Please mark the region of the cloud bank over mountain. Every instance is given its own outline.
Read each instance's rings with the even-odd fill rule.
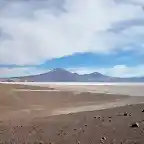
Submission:
[[[144,43],[143,39],[144,35],[144,0],[12,0],[14,1],[6,0],[0,0],[0,65],[37,65],[42,64],[49,60],[72,55],[76,53],[87,53],[89,52],[97,54],[101,54],[103,58],[107,55],[115,53],[122,54],[119,52],[133,51],[137,55],[144,55]],[[141,73],[132,69],[137,68],[143,68],[144,59],[141,59],[141,63],[131,66],[125,60],[125,63],[112,65],[108,67],[103,66],[100,68],[95,64],[92,69],[105,69],[105,73],[112,73],[107,71],[113,70],[118,69],[117,65],[122,65],[124,69],[130,69],[135,73],[128,73],[129,70],[122,72],[120,68],[119,74],[113,74],[116,75],[136,75]],[[85,66],[86,69],[89,69],[89,66]],[[86,61],[87,57],[83,60]],[[76,65],[72,67],[78,67]],[[20,71],[26,71],[22,69]]]
[[[1,6],[0,11],[1,12],[0,19],[1,38],[0,39],[0,64],[18,64],[22,65],[27,64],[36,64],[44,62],[46,60],[53,58],[62,57],[66,55],[70,55],[76,52],[87,52],[104,53],[108,53],[121,49],[125,50],[130,49],[134,49],[138,52],[144,51],[143,47],[144,43],[142,38],[144,35],[144,21],[143,0],[139,1],[129,0],[125,1],[111,0],[46,0],[37,1],[39,0],[17,1],[9,1],[1,0],[0,3]]]

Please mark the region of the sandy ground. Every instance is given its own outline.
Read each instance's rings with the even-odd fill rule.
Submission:
[[[31,144],[144,144],[144,113],[142,112],[144,108],[143,104],[140,105],[133,105],[104,110],[78,113],[66,115],[62,115],[56,116],[36,118],[31,121],[27,122],[23,121],[13,122],[12,121],[6,122],[0,122],[0,139],[1,143],[6,144],[24,144],[22,143]]]
[[[45,87],[40,87],[21,85],[13,85],[1,84],[0,87],[0,119],[10,119],[8,118],[15,119],[19,119],[17,118],[23,119],[28,116],[29,118],[45,116],[64,114],[75,112],[94,110],[102,109],[116,106],[120,106],[133,103],[138,103],[143,102],[143,97],[136,98],[132,98],[128,96],[116,95],[108,94],[110,95],[94,93],[86,92],[72,92],[64,90],[61,91],[53,88]]]
[[[20,118],[22,119],[28,116],[32,118],[37,117],[55,115],[73,113],[77,112],[86,111],[96,110],[115,107],[118,106],[123,106],[128,104],[132,104],[143,103],[144,101],[144,97],[131,97],[127,95],[121,95],[109,94],[106,92],[108,94],[101,93],[97,93],[96,94],[97,90],[94,91],[96,92],[91,93],[92,90],[97,88],[95,87],[97,86],[87,86],[89,87],[83,86],[60,86],[58,85],[46,87],[33,86],[13,84],[1,84],[0,87],[0,110],[1,114],[0,119],[16,118],[16,119]]]
[[[107,143],[114,144],[114,143],[118,144],[125,143],[129,144],[134,143],[144,143],[144,113],[142,112],[144,108],[144,97],[136,95],[132,96],[116,94],[110,94],[98,93],[98,88],[90,86],[89,87],[83,86],[73,86],[72,88],[69,86],[61,87],[63,86],[51,86],[47,87],[31,86],[24,85],[4,84],[0,84],[0,142],[5,143],[29,143],[38,144],[42,143],[55,144],[55,143],[60,144],[80,144]],[[130,125],[134,122],[138,122],[138,128],[131,128]],[[90,93],[93,89],[95,93]],[[125,91],[126,88],[121,90]],[[124,114],[126,111],[126,115]]]

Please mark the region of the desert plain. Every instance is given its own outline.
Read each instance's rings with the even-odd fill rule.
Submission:
[[[104,86],[96,85],[61,85],[49,84],[44,86],[36,85],[17,84],[5,83],[7,84],[1,83],[0,86],[0,143],[7,144],[69,144],[139,144],[143,144],[144,142],[144,85],[123,85],[121,86],[117,85],[102,85]]]

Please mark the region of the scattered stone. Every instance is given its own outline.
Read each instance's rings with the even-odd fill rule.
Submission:
[[[128,115],[126,111],[124,114],[124,116],[127,116]]]
[[[141,111],[144,112],[144,109]]]
[[[101,144],[103,144],[106,139],[106,137],[102,137],[100,141]]]
[[[59,136],[63,134],[59,133],[57,133],[58,136],[59,134]]]
[[[80,141],[77,141],[77,144],[80,144]]]
[[[85,124],[85,127],[87,127],[87,124]]]
[[[111,120],[108,121],[111,122]]]
[[[101,140],[106,140],[106,137],[102,137]]]
[[[112,116],[110,116],[107,118],[112,118]]]
[[[74,131],[76,131],[76,128],[74,128]]]
[[[67,115],[72,115],[72,113],[70,113]]]
[[[92,118],[96,119],[98,117],[95,116]]]
[[[132,123],[130,127],[133,128],[139,127],[139,123],[135,122],[137,123]]]
[[[132,116],[131,112],[129,115],[130,116]]]

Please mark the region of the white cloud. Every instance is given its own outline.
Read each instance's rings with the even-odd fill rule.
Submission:
[[[92,68],[94,67],[88,68],[85,67],[81,68],[71,68],[67,69],[73,72],[76,72],[80,74],[83,74],[95,72],[99,72],[106,75],[116,77],[135,77],[144,76],[144,65],[140,65],[133,67],[131,67],[123,65],[116,65],[116,66],[105,68]]]
[[[144,4],[144,0],[126,0],[127,2],[135,4],[141,4],[139,5]],[[123,1],[124,1],[125,0],[123,0]]]
[[[42,69],[40,69],[32,67],[23,67],[25,68],[20,67],[18,68],[0,68],[0,78],[11,77],[23,76],[32,75],[39,74],[49,71],[45,69],[46,70]]]
[[[76,52],[100,52],[105,53],[110,52],[118,48],[122,48],[132,42],[131,37],[135,37],[140,34],[135,35],[132,30],[129,30],[128,34],[123,33],[117,34],[112,33],[107,31],[112,25],[119,22],[138,18],[143,20],[144,14],[141,6],[122,3],[119,4],[114,2],[114,0],[66,0],[64,5],[57,4],[59,0],[53,0],[55,4],[50,0],[51,3],[45,2],[42,5],[42,1],[23,1],[7,2],[1,11],[0,20],[0,27],[4,33],[8,34],[10,38],[0,40],[0,64],[35,64],[43,62],[48,59],[60,57],[72,54]],[[144,34],[143,27],[141,33]],[[130,36],[131,32],[133,35]],[[1,0],[0,3],[4,1]]]

